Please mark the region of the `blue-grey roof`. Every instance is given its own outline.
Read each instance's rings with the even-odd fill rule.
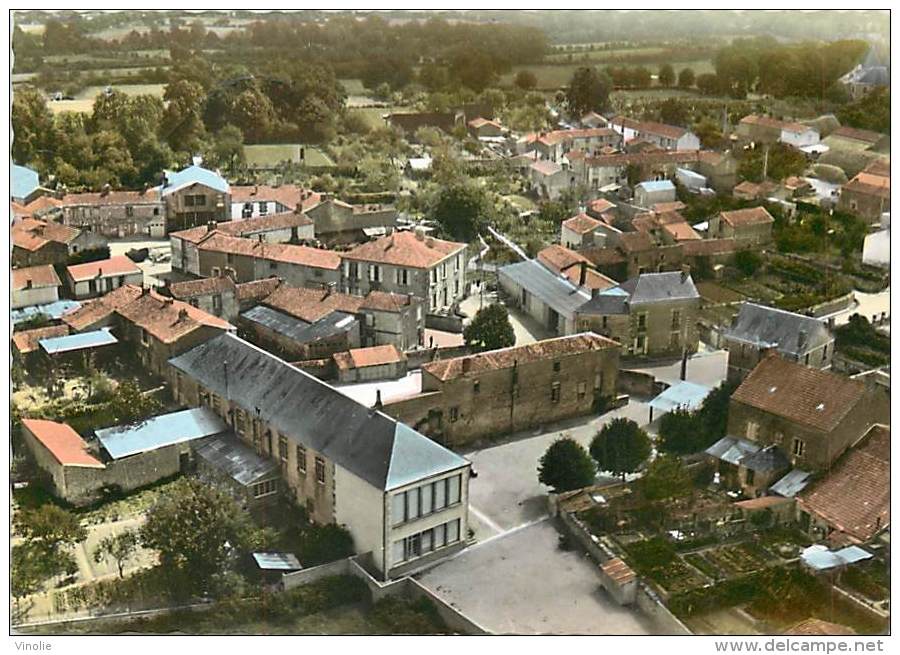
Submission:
[[[696,172],[689,169],[683,168],[676,168],[676,174],[685,177],[693,179],[699,181],[705,181],[706,177]]]
[[[571,318],[576,310],[592,297],[589,292],[576,286],[567,279],[552,271],[536,260],[527,260],[505,266],[499,269],[498,273],[501,278],[508,278],[563,316]]]
[[[815,544],[804,549],[801,555],[802,561],[809,567],[820,571],[847,565],[860,561],[872,558],[872,554],[857,546],[849,546],[836,551],[831,551],[825,546],[821,544]]]
[[[721,439],[707,449],[705,453],[723,461],[736,465],[740,464],[743,458],[758,451],[760,446],[752,442],[733,437],[727,436]]]
[[[200,184],[226,194],[231,190],[228,183],[222,176],[215,172],[197,165],[192,165],[178,172],[168,171],[165,172],[166,182],[162,189],[162,195],[167,195],[179,189],[192,184]]]
[[[324,455],[346,470],[379,489],[389,490],[403,483],[462,468],[469,464],[466,460],[379,411],[372,410],[349,398],[322,381],[228,332],[170,360],[170,364],[218,395],[223,396],[270,424],[278,431]]]
[[[145,452],[172,445],[221,433],[227,431],[229,427],[212,411],[205,407],[180,411],[158,416],[130,425],[118,426],[96,430],[95,434],[112,459],[118,459],[139,453]]]
[[[292,571],[299,570],[303,568],[296,556],[291,553],[265,552],[259,552],[252,555],[258,567],[262,570],[271,570]]]
[[[643,303],[677,300],[699,299],[700,295],[696,288],[690,275],[686,275],[678,271],[674,272],[646,273],[630,279],[619,286],[630,295],[630,301],[632,305]]]
[[[691,411],[699,408],[711,391],[709,387],[686,381],[681,381],[666,389],[649,403],[652,408],[665,412],[669,412],[679,408]]]
[[[770,487],[770,491],[778,495],[789,498],[794,497],[807,486],[810,480],[811,473],[798,469],[793,469],[786,474]]]
[[[747,302],[741,305],[740,310],[732,325],[723,335],[727,338],[754,345],[759,348],[775,347],[781,353],[798,356],[832,342],[833,338],[825,323],[818,319],[783,310]]]
[[[790,462],[784,453],[775,445],[769,445],[754,453],[748,455],[743,458],[740,463],[743,467],[759,472],[774,472],[786,470],[790,467]]]
[[[306,343],[342,334],[354,329],[358,323],[357,319],[349,314],[337,311],[332,312],[314,323],[309,323],[290,315],[263,305],[258,305],[240,315],[241,319],[261,325],[285,337],[301,343]]]
[[[18,200],[25,199],[35,191],[40,186],[38,173],[34,170],[25,166],[13,164],[11,172],[11,198]]]
[[[211,436],[191,443],[191,447],[197,457],[205,461],[213,468],[244,486],[252,484],[260,480],[273,477],[278,471],[278,466],[273,460],[262,457],[232,434]]]
[[[669,180],[660,180],[656,181],[647,181],[639,183],[636,187],[636,189],[643,189],[644,191],[651,192],[675,190],[674,184]]]
[[[80,308],[82,303],[72,300],[60,300],[52,303],[41,305],[36,305],[15,309],[10,312],[12,324],[16,324],[27,321],[32,318],[43,315],[55,320],[59,319],[66,313]]]
[[[48,354],[56,354],[116,344],[118,340],[106,327],[98,330],[39,340],[40,347]]]

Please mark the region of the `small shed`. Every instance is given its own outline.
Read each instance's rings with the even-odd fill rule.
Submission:
[[[108,327],[98,330],[42,339],[38,343],[43,354],[56,364],[67,364],[86,367],[90,358],[94,355],[103,353],[120,342],[110,331]]]
[[[688,189],[697,191],[708,186],[706,177],[689,169],[679,168],[676,171],[676,180],[682,185]]]
[[[653,422],[654,410],[661,414],[680,409],[691,411],[698,410],[711,391],[709,387],[686,381],[681,381],[669,387],[649,402],[650,414],[649,420]]]
[[[845,566],[872,558],[872,554],[857,546],[849,546],[836,551],[832,551],[822,544],[812,544],[801,553],[801,560],[805,566],[815,572],[822,572]]]
[[[676,187],[671,181],[667,180],[643,181],[635,187],[634,194],[634,202],[637,206],[648,208],[657,203],[672,202],[676,200]]]
[[[277,464],[273,461],[262,457],[232,434],[215,436],[192,442],[198,474],[226,485],[247,509],[254,510],[263,508],[276,500],[279,489],[280,474]]]
[[[601,578],[603,586],[620,605],[628,605],[635,603],[637,588],[637,577],[633,570],[620,558],[613,558],[604,563],[601,567]]]
[[[228,431],[228,427],[210,408],[202,407],[165,414],[147,419],[131,425],[117,426],[94,431],[104,449],[111,459],[116,460],[142,454]],[[182,453],[188,452],[186,448],[181,448]]]

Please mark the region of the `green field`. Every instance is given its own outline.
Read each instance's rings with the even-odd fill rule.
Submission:
[[[347,109],[349,112],[358,114],[362,116],[371,129],[377,129],[384,128],[386,124],[382,116],[393,111],[402,111],[402,108],[360,107]]]
[[[111,84],[113,90],[121,92],[129,96],[144,95],[153,95],[161,98],[164,94],[166,85],[162,84]],[[98,95],[104,92],[105,87],[97,86],[91,86],[84,89],[77,94],[76,100],[87,99],[93,100]]]
[[[244,146],[244,152],[247,163],[250,167],[267,168],[273,168],[282,162],[287,161],[299,162],[300,147],[304,147],[304,160],[306,165],[314,167],[333,167],[334,163],[326,154],[317,148],[300,144],[256,144]]]
[[[338,81],[348,95],[367,95],[367,90],[360,79],[339,79]]]

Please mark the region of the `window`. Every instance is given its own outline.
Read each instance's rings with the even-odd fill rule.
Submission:
[[[757,438],[759,426],[756,422],[752,421],[748,421],[746,428],[746,435],[747,439],[751,440],[755,440]]]
[[[153,214],[154,216],[158,216],[160,211],[158,207],[157,207],[153,209]]]
[[[320,457],[316,457],[315,462],[315,469],[316,479],[318,483],[323,484],[325,483],[325,464],[324,460]]]
[[[808,353],[807,352],[804,358],[804,363],[805,365],[809,365],[810,358],[810,354]]]
[[[276,271],[278,267],[278,263],[274,260],[270,260],[269,265],[270,271]]]
[[[752,469],[747,469],[745,476],[745,482],[747,485],[751,485],[754,483],[755,475],[755,471]]]
[[[647,325],[647,313],[638,313],[637,316],[637,323],[638,329],[645,329]]]
[[[359,266],[357,262],[349,262],[348,267],[348,277],[351,279],[359,279]]]
[[[242,218],[250,218],[253,213],[253,203],[244,203],[242,209]]]
[[[396,271],[397,279],[397,284],[405,286],[410,283],[410,279],[409,270],[401,268]]]
[[[282,461],[288,461],[288,443],[286,437],[282,436],[279,436],[278,448],[279,452],[279,456]]]
[[[451,422],[456,422],[459,417],[459,406],[454,406],[449,409],[449,417]]]
[[[380,282],[382,279],[382,274],[380,265],[372,264],[369,267],[369,280],[371,281]]]
[[[392,498],[392,524],[396,526],[428,515],[460,502],[461,498],[461,475],[446,478],[395,494]]]
[[[828,345],[826,344],[823,348],[823,353],[822,357],[823,361],[827,360],[828,352]]]
[[[212,304],[213,310],[217,315],[221,313],[222,309],[222,298],[221,294],[217,294],[212,297]]]
[[[802,457],[804,454],[805,446],[805,442],[798,438],[794,438],[792,446],[792,454],[796,457]]]
[[[607,316],[603,316],[601,320],[601,325],[602,329],[606,329],[608,326],[608,318]]]
[[[130,205],[126,205],[125,210],[126,217],[133,217],[134,213],[134,207]]]
[[[680,328],[681,324],[681,314],[680,310],[672,310],[672,329],[676,329]]]
[[[679,347],[680,341],[680,332],[672,332],[670,335],[670,349],[675,349]]]
[[[586,382],[579,382],[577,386],[577,394],[579,400],[583,400],[586,395]]]
[[[438,280],[438,272],[436,268],[430,270],[430,276],[431,284],[436,284]]]
[[[392,550],[392,558],[394,563],[404,562],[422,556],[446,546],[458,542],[460,538],[460,519],[454,520],[394,542]]]
[[[146,329],[141,328],[141,341],[143,345],[148,346],[150,342],[148,333],[147,333]]]
[[[271,495],[277,492],[277,480],[270,480],[254,484],[252,489],[253,491],[254,498],[259,498]]]
[[[637,335],[635,342],[635,353],[639,354],[643,354],[645,352],[646,340],[646,335]]]
[[[553,371],[555,372],[559,372],[561,368],[561,362],[557,361],[553,361]]]
[[[268,211],[268,202],[260,202],[259,205],[259,214],[260,216],[267,215]]]
[[[560,401],[560,382],[553,382],[551,386],[551,392],[550,396],[551,402],[556,403]]]

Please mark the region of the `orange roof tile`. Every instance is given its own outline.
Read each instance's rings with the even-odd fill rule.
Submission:
[[[162,296],[152,289],[133,301],[115,310],[122,318],[145,330],[149,334],[163,343],[173,343],[187,334],[203,326],[211,327],[229,331],[234,330],[233,326],[224,320],[192,306],[187,303]]]
[[[231,203],[240,203],[270,201],[278,202],[292,211],[299,205],[305,210],[319,203],[321,195],[293,184],[287,184],[274,187],[265,185],[241,186],[231,186]]]
[[[603,198],[599,198],[588,202],[588,209],[595,214],[602,214],[607,211],[616,209],[616,205],[613,203]]]
[[[602,349],[619,348],[619,343],[589,332],[574,335],[544,340],[521,346],[517,346],[461,357],[422,364],[422,370],[443,381],[485,372],[510,368],[515,364],[519,365],[552,358],[569,356]]]
[[[15,222],[11,229],[11,236],[13,245],[30,251],[35,251],[52,242],[67,244],[79,236],[80,230],[51,221],[47,221],[28,218],[24,218]]]
[[[773,223],[774,219],[768,211],[763,207],[755,207],[731,211],[724,211],[720,213],[721,219],[733,227],[739,227],[769,223]]]
[[[185,300],[201,296],[230,291],[235,292],[236,286],[234,282],[229,276],[222,276],[185,281],[170,284],[168,288],[173,297],[180,300]]]
[[[401,231],[363,244],[343,254],[344,259],[356,260],[423,269],[428,269],[450,256],[466,249],[466,244],[442,240],[426,236],[422,236],[410,231]]]
[[[233,254],[247,256],[256,258],[336,271],[341,265],[341,257],[338,253],[328,250],[299,245],[268,243],[228,235],[215,232],[198,246],[200,250]]]
[[[360,306],[361,309],[369,309],[378,311],[395,312],[400,312],[402,308],[407,306],[412,302],[411,296],[381,291],[371,291],[364,299]]]
[[[237,297],[240,302],[251,301],[255,300],[260,301],[274,292],[282,283],[281,279],[276,277],[272,277],[264,279],[237,284],[236,287]]]
[[[13,269],[11,273],[12,281],[12,288],[15,292],[29,287],[34,288],[59,287],[62,284],[53,266],[49,265],[43,265]]]
[[[601,221],[595,219],[589,216],[585,213],[581,213],[562,222],[562,225],[568,229],[579,234],[585,234],[591,232],[601,225]],[[600,201],[594,201],[595,203]]]
[[[537,255],[537,259],[544,264],[557,272],[561,272],[569,267],[581,262],[590,263],[588,259],[582,255],[570,249],[557,244],[553,244],[539,251]]]
[[[142,273],[141,269],[130,259],[124,255],[120,255],[103,260],[88,262],[82,264],[72,265],[67,267],[67,271],[70,277],[76,282],[94,279],[100,277],[109,277]]]
[[[12,339],[17,351],[23,355],[28,354],[37,350],[41,339],[65,336],[69,334],[69,329],[67,325],[55,325],[14,333]]]
[[[310,323],[314,322],[335,311],[341,311],[352,314],[358,313],[365,299],[361,297],[319,289],[298,288],[281,285],[262,301],[264,305],[268,306]]]
[[[390,364],[405,360],[406,356],[402,353],[392,344],[354,349],[342,353],[338,353],[333,356],[339,368],[345,370]]]
[[[77,466],[95,468],[105,468],[102,462],[89,453],[87,443],[69,425],[46,420],[24,418],[22,424],[51,454],[59,463],[65,466]]]
[[[155,204],[160,202],[158,188],[150,188],[145,191],[117,191],[68,194],[62,197],[61,206],[96,206],[138,204]]]
[[[703,238],[686,222],[672,222],[674,223],[663,224],[662,229],[669,234],[677,241],[698,240]]]
[[[84,302],[80,307],[63,315],[60,319],[75,331],[81,331],[108,317],[117,308],[125,305],[137,299],[143,292],[142,288],[131,284],[126,284],[98,298]]]

